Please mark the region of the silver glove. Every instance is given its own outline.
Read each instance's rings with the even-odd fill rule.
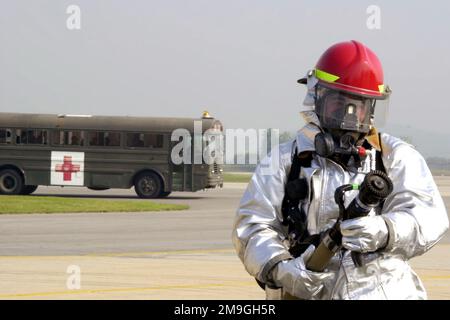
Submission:
[[[342,235],[342,246],[349,250],[360,252],[373,252],[387,245],[388,237],[388,228],[382,216],[367,216],[358,218],[346,220],[341,223],[340,227]]]
[[[335,278],[335,273],[331,272],[315,272],[308,270],[305,265],[305,261],[308,261],[315,249],[314,245],[310,245],[306,251],[299,257],[295,259],[282,261],[277,264],[273,271],[272,276],[274,282],[278,287],[282,287],[287,292],[293,296],[303,299],[321,299],[325,294],[325,287],[329,287],[331,288]]]

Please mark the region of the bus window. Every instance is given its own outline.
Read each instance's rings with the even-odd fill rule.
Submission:
[[[12,133],[11,129],[0,129],[0,144],[11,144],[12,140]]]
[[[127,136],[127,147],[144,147],[144,134],[136,133],[128,133]]]
[[[84,132],[82,131],[66,131],[61,130],[57,131],[53,131],[53,144],[57,145],[76,146],[82,146],[84,143]]]
[[[156,148],[162,148],[163,146],[163,135],[159,134],[147,134],[149,135],[145,135],[144,140],[148,143],[146,143],[149,147]]]
[[[150,148],[148,147],[157,148],[162,148],[163,146],[164,139],[162,134],[153,134],[133,133],[128,133],[127,136],[127,147],[141,147]]]
[[[120,146],[120,133],[116,132],[108,132],[99,131],[95,132],[89,132],[88,137],[90,146]]]
[[[21,129],[17,129],[16,132],[16,144],[46,144],[48,143],[47,138],[47,131],[45,130],[35,129],[25,130]]]

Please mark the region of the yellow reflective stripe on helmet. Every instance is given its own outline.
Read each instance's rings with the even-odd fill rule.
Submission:
[[[378,88],[380,93],[384,93],[385,89],[385,85],[383,84],[379,85],[378,84]]]
[[[321,70],[317,69],[315,69],[315,74],[316,78],[317,78],[324,81],[329,82],[334,82],[339,79],[339,77]]]

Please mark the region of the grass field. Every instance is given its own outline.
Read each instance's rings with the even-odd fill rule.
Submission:
[[[190,207],[186,205],[166,204],[157,203],[150,201],[137,201],[115,200],[82,199],[76,198],[52,197],[42,196],[0,196],[0,214],[11,213],[15,214],[38,213],[65,213],[88,212],[132,212],[155,211],[184,210]]]
[[[228,182],[241,183],[247,183],[250,181],[252,174],[253,173],[223,173],[224,183]]]

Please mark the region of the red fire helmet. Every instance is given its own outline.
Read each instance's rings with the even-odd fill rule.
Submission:
[[[321,85],[329,88],[347,92],[369,98],[382,99],[386,98],[389,94],[389,89],[384,83],[382,66],[378,58],[374,52],[363,44],[357,41],[353,40],[352,41],[342,42],[336,44],[327,49],[320,57],[313,72]],[[305,84],[307,78],[302,78],[297,82]]]

